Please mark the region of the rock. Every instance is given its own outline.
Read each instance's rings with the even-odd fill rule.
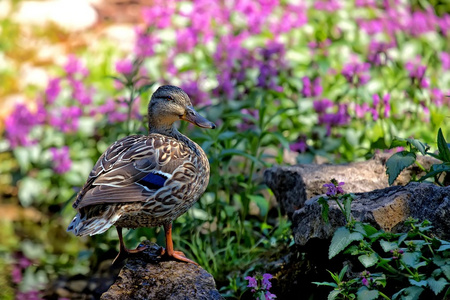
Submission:
[[[324,194],[326,190],[322,185],[328,183],[333,178],[341,182],[345,182],[344,188],[346,192],[353,193],[360,193],[388,187],[388,178],[386,174],[386,161],[393,154],[379,154],[374,156],[371,160],[340,165],[326,165],[308,164],[293,166],[277,166],[266,170],[264,174],[264,180],[274,193],[281,207],[282,211],[291,217],[294,211],[302,207],[307,199],[319,195]],[[419,177],[424,174],[418,167],[413,165],[403,171],[394,183],[396,185],[405,185],[415,176]],[[418,160],[425,169],[429,169],[431,165],[440,162],[434,158],[419,156]]]
[[[450,187],[441,187],[432,184],[412,182],[405,186],[395,186],[366,193],[355,193],[355,199],[352,203],[352,214],[356,220],[369,223],[377,228],[392,232],[398,232],[405,230],[403,223],[408,217],[416,218],[422,221],[426,219],[432,222],[433,227],[432,231],[438,238],[450,240]],[[297,245],[304,246],[312,239],[330,239],[337,228],[345,224],[345,219],[338,207],[333,201],[329,201],[330,208],[329,213],[329,224],[325,223],[321,216],[321,207],[317,202],[318,196],[305,202],[304,207],[296,211],[292,216],[292,224],[294,238]]]
[[[115,283],[99,298],[103,300],[118,299],[213,299],[222,299],[215,286],[215,282],[212,276],[199,266],[187,263],[174,261],[165,261],[160,257],[161,249],[158,245],[145,240],[142,244],[149,245],[148,249],[138,254],[130,256],[127,263],[122,269]]]

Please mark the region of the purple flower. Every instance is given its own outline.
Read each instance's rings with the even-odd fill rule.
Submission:
[[[302,78],[303,86],[302,91],[302,95],[305,97],[314,97],[319,96],[322,94],[322,90],[321,81],[320,77],[315,78],[311,85],[311,79],[310,81],[309,77],[306,76]]]
[[[376,0],[355,0],[355,6],[357,7],[361,7],[376,8]]]
[[[177,52],[180,53],[189,53],[194,49],[198,42],[198,36],[192,28],[188,27],[187,28],[183,28],[179,29],[176,30],[176,34]]]
[[[331,183],[327,183],[322,186],[327,188],[326,195],[329,196],[335,196],[339,194],[345,194],[345,193],[342,187],[345,183],[343,182],[337,182],[337,181],[333,179]]]
[[[370,65],[369,63],[361,63],[356,61],[352,61],[344,65],[344,66],[342,70],[342,74],[350,84],[355,85],[363,85],[369,81],[370,77],[369,73]]]
[[[337,107],[337,112],[335,113],[327,113],[319,114],[318,121],[319,125],[320,124],[326,125],[327,131],[327,135],[331,135],[331,129],[332,127],[345,125],[350,121],[350,116],[348,112],[348,105],[344,103],[340,103]]]
[[[50,79],[50,80],[45,91],[46,99],[49,104],[53,104],[60,93],[61,90],[60,85],[60,79],[58,78],[52,78],[54,79]]]
[[[133,71],[133,62],[129,59],[121,59],[123,60],[118,60],[115,65],[115,70],[119,73],[126,75],[130,75]]]
[[[271,293],[268,291],[266,291],[265,294],[265,299],[268,300],[272,300],[278,297],[276,295]]]
[[[143,58],[153,56],[154,52],[153,46],[158,43],[158,39],[150,33],[139,27],[138,26],[135,30],[136,34],[136,40],[134,50],[135,54],[139,57]]]
[[[73,90],[72,95],[72,97],[75,99],[82,105],[88,105],[92,103],[92,99],[91,94],[93,93],[93,89],[88,90],[82,81],[74,79],[69,80]]]
[[[306,142],[306,136],[302,135],[300,136],[299,136],[296,142],[290,145],[290,149],[291,151],[295,151],[300,153],[304,153],[307,149],[308,146]]]
[[[258,288],[258,284],[256,278],[250,276],[246,276],[248,277],[244,277],[246,278],[244,279],[249,281],[249,285],[248,283],[247,287],[254,288],[254,289]]]
[[[339,9],[340,9],[341,6],[338,0],[321,0],[319,1],[315,1],[314,3],[314,7],[315,9],[324,11],[333,12]]]
[[[438,24],[439,24],[441,30],[445,36],[448,36],[449,29],[450,27],[450,14],[444,14],[441,19],[438,20]]]
[[[33,290],[25,292],[17,292],[15,300],[38,300],[42,299],[42,298],[39,293],[39,291]]]
[[[63,133],[73,132],[78,129],[79,119],[82,115],[82,111],[80,107],[76,106],[72,106],[70,107],[62,107],[58,110],[52,111],[50,118],[50,124],[60,129]]]
[[[409,31],[412,36],[418,36],[430,32],[434,31],[437,24],[437,20],[435,14],[431,9],[426,11],[419,11],[413,12],[410,16],[408,21],[405,27]]]
[[[442,52],[440,54],[441,64],[442,62],[442,68],[445,70],[450,70],[450,53]]]
[[[397,259],[401,258],[401,257],[404,252],[404,250],[398,248],[390,251],[391,252],[393,256],[392,257],[393,260],[397,260]]]
[[[65,146],[61,148],[50,148],[50,151],[52,155],[53,164],[53,168],[55,172],[59,174],[63,174],[70,170],[72,162],[70,158],[69,150],[69,146]]]
[[[333,103],[331,100],[324,98],[326,99],[319,100],[315,100],[313,103],[313,107],[315,111],[319,114],[322,114],[326,112],[328,108],[329,108],[333,107]]]
[[[421,65],[420,62],[420,57],[416,57],[415,61],[410,61],[405,64],[405,68],[408,70],[411,81],[418,86],[422,88],[426,88],[430,85],[428,81],[425,77],[425,73],[427,68],[425,65]]]
[[[20,266],[14,265],[11,272],[11,278],[13,282],[13,283],[18,284],[21,282],[22,282],[23,277],[22,274],[22,268],[18,267]]]
[[[362,278],[362,284],[368,287],[369,287],[369,282],[367,278]]]
[[[80,60],[73,55],[69,55],[66,63],[64,67],[66,73],[69,78],[75,78],[75,76],[80,76],[83,78],[88,76],[89,75],[89,71],[88,70],[83,64]]]
[[[363,105],[355,104],[355,114],[357,118],[364,118],[365,114],[369,111],[370,111],[369,105],[366,103],[361,104]]]
[[[431,98],[433,102],[434,102],[437,107],[441,107],[443,104],[445,96],[444,95],[441,90],[437,89],[438,88],[433,88],[431,91]]]
[[[152,6],[142,10],[142,16],[146,25],[150,26],[154,26],[159,29],[163,29],[169,27],[171,24],[171,17],[175,12],[176,5],[176,1],[170,0],[157,0],[152,2]]]
[[[307,13],[306,15],[307,10],[304,4],[293,4],[289,3],[283,11],[283,14],[281,18],[282,21],[278,20],[273,20],[270,26],[269,30],[276,36],[280,34],[288,32],[293,29],[301,27],[307,23]]]
[[[194,106],[201,106],[210,105],[211,103],[210,97],[208,95],[205,91],[201,90],[198,84],[198,80],[186,80],[181,86],[181,87],[191,99]]]
[[[385,64],[388,60],[389,58],[387,54],[387,50],[393,46],[392,43],[388,43],[373,41],[371,41],[369,45],[368,61],[374,65],[378,66],[381,65]]]
[[[28,108],[25,104],[19,103],[15,107],[12,113],[6,118],[5,123],[5,127],[6,137],[9,142],[11,148],[15,148],[19,146],[26,146],[36,142],[31,140],[28,136],[31,131],[34,127],[40,123],[40,119],[39,119],[37,114],[33,114]]]
[[[268,273],[264,273],[266,274],[263,274],[262,283],[262,288],[266,290],[269,290],[272,286],[271,282],[270,281],[273,277],[274,276]]]

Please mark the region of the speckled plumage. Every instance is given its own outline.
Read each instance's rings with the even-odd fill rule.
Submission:
[[[156,91],[149,104],[149,135],[131,135],[115,142],[99,158],[82,189],[78,194],[73,206],[78,212],[67,230],[79,236],[103,233],[113,225],[127,228],[150,227],[170,224],[193,205],[205,191],[209,180],[209,161],[201,147],[179,132],[172,124],[178,119],[183,119],[205,128],[214,128],[215,125],[202,117],[193,109],[188,96],[179,88],[171,86],[163,86]]]

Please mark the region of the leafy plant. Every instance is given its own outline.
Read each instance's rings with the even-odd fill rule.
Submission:
[[[419,179],[420,182],[432,177],[435,183],[442,185],[446,185],[450,184],[450,148],[442,133],[442,129],[439,129],[437,137],[437,142],[439,153],[437,154],[428,151],[431,149],[428,145],[416,139],[410,138],[402,139],[404,138],[394,138],[391,144],[391,148],[409,146],[409,150],[403,150],[392,155],[386,162],[386,172],[388,175],[389,184],[392,185],[395,180],[403,170],[414,163],[427,173]],[[419,152],[423,155],[428,155],[442,161],[442,163],[433,164],[429,170],[425,170],[417,160],[416,153]]]
[[[369,224],[348,219],[346,226],[340,227],[334,233],[329,249],[329,259],[340,253],[349,254],[357,259],[364,269],[359,278],[351,277],[345,282],[344,277],[348,267],[343,268],[339,274],[331,273],[334,282],[320,282],[315,284],[330,286],[335,289],[329,294],[329,299],[376,299],[380,298],[391,299],[385,294],[392,293],[392,299],[418,299],[423,292],[427,291],[436,296],[447,297],[450,293],[450,242],[437,238],[430,233],[432,226],[428,220],[420,222],[416,219],[410,218],[404,222],[409,228],[408,232],[394,234],[381,230],[377,230]],[[335,201],[342,201],[341,197],[347,200],[348,194],[339,193],[333,196]],[[349,214],[344,206],[338,205],[344,215]],[[326,199],[324,197],[320,202],[324,207]],[[332,185],[336,188],[336,180]]]

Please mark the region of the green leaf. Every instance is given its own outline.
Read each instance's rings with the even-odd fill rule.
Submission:
[[[447,284],[449,284],[445,278],[439,278],[439,280],[434,279],[436,278],[431,277],[427,279],[428,285],[433,292],[437,295],[444,289]]]
[[[399,291],[398,293],[394,294],[392,298],[393,300],[397,299],[398,296],[405,296],[400,298],[403,300],[418,300],[420,295],[423,291],[424,289],[420,287],[414,286],[410,286],[412,287],[405,288]]]
[[[415,268],[421,255],[421,253],[419,252],[405,252],[401,257],[402,262],[406,264],[407,266]]]
[[[335,283],[329,282],[312,282],[312,283],[317,285],[320,286],[324,286],[337,287],[339,286]]]
[[[440,240],[441,244],[441,246],[436,250],[439,252],[445,251],[450,249],[450,242],[442,240]]]
[[[220,156],[223,157],[238,155],[238,156],[242,156],[251,160],[255,163],[255,164],[260,165],[263,163],[255,157],[241,150],[235,149],[225,149],[221,151]]]
[[[330,292],[327,298],[327,300],[333,300],[337,299],[338,295],[339,297],[340,291],[338,290],[334,290]]]
[[[379,294],[378,290],[370,290],[366,288],[368,287],[363,287],[359,289],[357,293],[357,299],[360,300],[373,300],[378,298]]]
[[[318,200],[318,203],[321,205],[322,217],[326,224],[327,223],[329,222],[328,214],[329,212],[329,206],[328,202],[324,197],[320,197]]]
[[[351,233],[346,227],[339,227],[335,232],[332,239],[329,249],[329,259],[330,259],[335,256],[347,247],[351,242],[361,240],[363,239],[363,235],[359,232],[355,232]]]
[[[427,285],[427,281],[425,280],[417,281],[413,279],[410,278],[409,281],[412,285],[420,287],[426,287]]]
[[[448,280],[450,280],[450,266],[448,263],[447,265],[441,266],[441,269],[446,277],[447,277]]]
[[[442,133],[442,130],[440,129],[439,128],[437,141],[439,153],[440,158],[445,162],[450,162],[450,150],[448,145]]]
[[[346,273],[348,269],[348,265],[345,265],[341,270],[338,277],[340,282],[343,281],[345,274]]]
[[[418,150],[423,155],[425,155],[427,150],[429,149],[429,146],[416,139],[409,138],[405,139]]]
[[[389,148],[390,149],[392,149],[398,147],[405,147],[407,144],[406,139],[401,138],[397,137],[394,137]]]
[[[374,265],[378,262],[378,258],[376,254],[375,253],[371,253],[370,255],[365,254],[358,257],[359,260],[364,266],[366,268],[370,267]]]
[[[435,164],[431,166],[430,171],[419,179],[419,181],[423,181],[428,178],[437,176],[439,174],[443,172],[450,172],[450,163],[446,162],[445,163],[439,164]]]
[[[386,172],[388,176],[389,185],[392,185],[395,180],[398,176],[402,170],[411,165],[415,162],[416,158],[416,156],[414,153],[406,151],[402,151],[394,154],[387,160],[386,164],[386,168],[387,168]]]
[[[345,198],[343,202],[344,206],[344,211],[346,218],[346,219],[348,223],[351,219],[351,205],[353,198],[351,197],[345,197]]]
[[[383,249],[386,252],[390,252],[388,251],[394,250],[398,248],[398,244],[395,242],[389,242],[384,240],[380,240],[380,245]]]

